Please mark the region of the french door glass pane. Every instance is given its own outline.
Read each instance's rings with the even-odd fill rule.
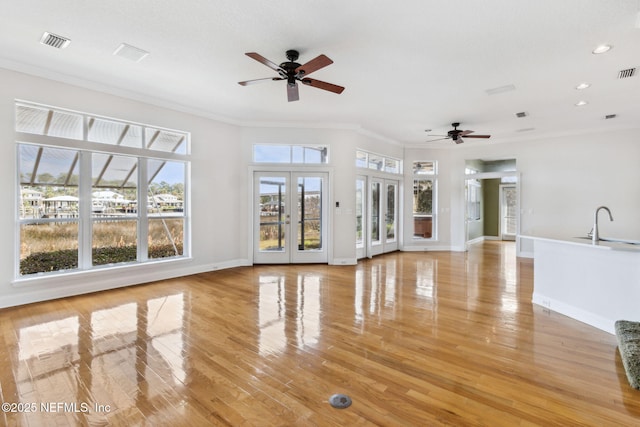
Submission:
[[[396,184],[387,184],[387,201],[386,224],[386,238],[388,241],[395,240],[396,228],[396,224],[395,220],[396,210],[395,204],[396,204]]]
[[[356,245],[360,248],[363,244],[363,220],[364,186],[365,184],[363,180],[359,179],[356,182],[356,203],[355,207],[356,219]]]
[[[515,187],[503,187],[503,195],[504,205],[503,209],[504,215],[504,219],[503,223],[504,227],[503,233],[509,235],[516,235],[516,214],[517,192]]]
[[[261,177],[259,186],[260,196],[260,220],[259,247],[260,251],[279,251],[281,252],[285,250],[285,224],[286,216],[285,212],[286,184],[286,177]]]
[[[322,178],[318,177],[299,177],[297,182],[298,228],[298,250],[322,250],[321,230],[322,224],[321,216],[322,210]]]
[[[380,242],[380,189],[381,184],[377,182],[373,182],[371,190],[372,190],[371,205],[371,238],[372,242]]]

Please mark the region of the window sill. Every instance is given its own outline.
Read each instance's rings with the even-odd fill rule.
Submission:
[[[10,284],[15,288],[19,288],[45,284],[50,286],[63,285],[70,285],[76,282],[86,284],[87,281],[98,280],[107,276],[121,276],[126,272],[127,275],[142,274],[149,272],[154,272],[164,264],[174,266],[189,263],[193,260],[191,257],[175,257],[155,260],[142,263],[128,263],[97,266],[89,270],[75,270],[61,271],[46,273],[38,273],[14,279]]]

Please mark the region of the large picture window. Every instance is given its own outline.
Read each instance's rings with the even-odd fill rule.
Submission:
[[[19,277],[41,274],[145,262],[161,258],[177,258],[186,256],[187,227],[188,149],[188,133],[110,119],[48,107],[20,102],[16,104],[16,129],[18,160],[18,209],[19,244],[17,268]]]

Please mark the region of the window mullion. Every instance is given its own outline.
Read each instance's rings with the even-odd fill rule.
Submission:
[[[93,226],[91,214],[92,198],[92,157],[90,152],[82,151],[79,154],[80,165],[79,166],[79,189],[78,193],[79,201],[79,237],[79,258],[78,267],[82,270],[90,269],[92,266],[92,230]]]
[[[149,222],[147,205],[148,206],[149,183],[148,174],[148,160],[145,158],[138,158],[138,191],[137,195],[138,201],[138,217],[137,240],[137,258],[139,262],[144,262],[148,260],[148,238]]]

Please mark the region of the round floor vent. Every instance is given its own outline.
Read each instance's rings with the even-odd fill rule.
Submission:
[[[350,397],[346,395],[342,394],[334,394],[329,398],[329,402],[333,408],[343,409],[348,407],[351,405],[352,401]]]

